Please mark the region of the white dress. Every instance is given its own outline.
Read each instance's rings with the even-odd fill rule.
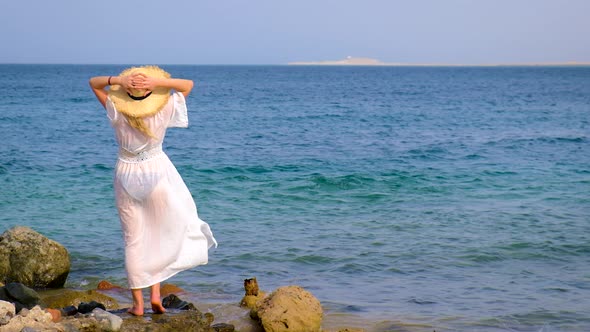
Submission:
[[[168,127],[188,127],[187,109],[184,96],[177,92],[171,95],[165,107],[155,115],[143,119],[156,138],[149,138],[129,125],[125,117],[117,111],[114,104],[109,98],[106,103],[107,114],[115,131],[116,138],[120,149],[114,177],[115,196],[125,243],[125,262],[129,287],[133,289],[144,288],[165,280],[179,272],[208,262],[208,248],[218,245],[208,225],[199,218],[194,200],[178,172],[162,149],[162,143]]]

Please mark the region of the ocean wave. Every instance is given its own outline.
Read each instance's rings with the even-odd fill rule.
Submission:
[[[92,167],[93,169],[101,171],[112,171],[114,170],[114,166],[110,165],[102,164],[93,164]]]
[[[87,103],[93,101],[94,98],[86,97],[74,97],[66,100],[68,102],[76,104]]]
[[[480,154],[474,153],[472,153],[465,156],[464,159],[471,160],[478,160],[485,159],[485,157]]]
[[[481,321],[486,323],[486,325],[499,327],[511,331],[522,331],[527,330],[534,331],[553,331],[554,329],[550,327],[550,322],[561,321],[563,326],[568,326],[563,331],[587,331],[587,327],[590,322],[590,317],[583,313],[565,310],[554,311],[554,310],[541,308],[536,310],[514,314],[507,316],[500,316],[494,319],[485,319]],[[563,329],[555,329],[555,331],[560,331]]]
[[[507,257],[499,253],[474,253],[472,254],[462,255],[458,257],[460,259],[476,263],[487,263],[503,261]]]
[[[328,308],[332,311],[336,312],[353,313],[357,313],[367,311],[366,308],[365,308],[358,306],[349,304],[339,303],[327,301],[322,301],[322,305]]]
[[[363,193],[355,194],[351,195],[352,198],[361,200],[369,202],[375,202],[387,199],[391,197],[391,193],[371,192],[367,193]]]
[[[371,271],[372,269],[369,267],[363,264],[353,263],[347,263],[337,267],[332,270],[333,271],[350,274],[361,273],[366,273]]]
[[[438,304],[436,303],[438,302],[429,300],[414,298],[412,298],[406,301],[409,303],[421,305],[429,305]]]
[[[317,197],[312,197],[308,195],[302,194],[292,194],[278,193],[274,193],[270,195],[270,198],[275,199],[288,201],[301,202],[315,202],[317,199]]]
[[[299,165],[289,164],[284,165],[280,165],[266,166],[259,165],[241,166],[226,166],[218,168],[197,168],[191,165],[186,165],[178,166],[178,169],[193,171],[204,174],[254,174],[279,173],[284,173],[295,172],[300,171],[306,169]]]
[[[468,254],[458,255],[459,260],[475,263],[482,264],[513,260],[518,261],[532,261],[547,262],[554,261],[567,262],[570,258],[586,255],[590,252],[590,245],[556,244],[549,242],[540,243],[528,242],[515,242],[510,244],[490,247],[474,252]]]
[[[435,146],[435,147],[424,148],[412,149],[407,151],[407,154],[409,154],[410,158],[428,161],[439,160],[443,160],[449,158],[449,151],[444,148]]]
[[[328,264],[333,262],[333,259],[329,257],[317,255],[303,255],[305,256],[300,256],[294,259],[293,261],[299,263],[306,264],[310,264],[314,265],[319,264]]]
[[[529,145],[539,143],[547,143],[551,144],[562,143],[576,143],[574,144],[583,143],[589,143],[589,136],[581,136],[575,135],[573,136],[549,136],[527,137],[507,137],[499,139],[493,139],[483,144],[488,145],[495,145],[499,144],[504,145]]]
[[[491,170],[484,170],[482,173],[483,175],[496,177],[497,176],[513,176],[518,175],[518,172],[514,171],[509,171]]]
[[[339,176],[332,177],[323,175],[315,174],[308,179],[313,183],[315,187],[325,190],[346,190],[358,188],[364,185],[368,185],[374,182],[374,178],[364,176],[355,174]]]

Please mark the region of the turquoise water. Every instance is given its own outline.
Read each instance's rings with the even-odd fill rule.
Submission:
[[[196,199],[200,216],[210,224],[221,246],[210,252],[210,264],[179,274],[170,280],[212,302],[236,302],[241,298],[243,279],[256,276],[264,290],[299,283],[319,298],[328,313],[349,313],[367,320],[425,324],[425,330],[496,331],[590,331],[590,67],[327,67],[251,66],[164,66],[174,76],[192,78],[197,84],[188,100],[190,128],[169,130],[165,148]],[[112,189],[112,175],[117,149],[106,116],[86,84],[89,76],[116,74],[125,66],[0,65],[0,231],[15,225],[27,225],[67,246],[72,258],[72,271],[67,282],[70,287],[93,287],[100,279],[125,284],[122,242]]]

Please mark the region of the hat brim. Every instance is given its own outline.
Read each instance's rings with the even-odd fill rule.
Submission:
[[[159,87],[155,88],[148,97],[140,100],[135,100],[130,97],[125,89],[119,85],[112,85],[108,93],[111,100],[115,105],[117,111],[126,115],[133,117],[147,117],[158,113],[167,103],[170,96],[170,89]],[[141,73],[149,77],[162,78],[170,78],[170,74],[156,66],[144,66],[140,67],[131,67],[121,72],[120,76],[130,76],[139,73]]]

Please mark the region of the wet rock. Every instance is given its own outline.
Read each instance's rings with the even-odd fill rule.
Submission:
[[[195,306],[191,303],[182,300],[175,295],[171,294],[162,299],[162,303],[163,307],[169,309],[190,310],[197,310]]]
[[[211,329],[212,327],[215,332],[234,332],[235,330],[235,329],[234,325],[223,323],[219,323],[217,324],[211,325]]]
[[[0,286],[0,300],[10,302],[10,298],[7,293],[4,286]]]
[[[323,313],[320,302],[309,292],[298,286],[288,286],[279,288],[263,300],[258,307],[257,315],[263,327],[266,332],[276,332],[299,331],[315,332],[320,330]]]
[[[14,301],[12,302],[15,306],[15,307],[17,314],[21,312],[23,310],[27,310],[28,308],[19,302],[18,301]]]
[[[9,283],[3,288],[11,301],[15,303],[17,302],[24,307],[29,309],[34,307],[35,305],[39,304],[40,298],[39,294],[37,292],[21,283]]]
[[[121,328],[124,319],[99,308],[95,308],[92,312],[93,317],[98,321],[102,329],[108,331],[119,331]]]
[[[68,289],[59,289],[43,295],[40,303],[46,307],[58,309],[73,306],[77,307],[84,302],[88,303],[94,301],[103,304],[106,309],[115,309],[119,308],[118,302],[113,298],[94,290],[81,291]]]
[[[82,314],[91,313],[94,309],[99,308],[103,310],[106,310],[105,306],[101,303],[95,301],[91,301],[89,302],[83,302],[79,304],[78,308],[78,312]]]
[[[245,279],[244,281],[245,295],[252,295],[257,296],[259,293],[259,287],[257,281],[258,280],[254,277],[255,278]]]
[[[105,280],[103,280],[98,283],[97,288],[99,290],[106,290],[119,289],[123,289],[123,287],[113,284]]]
[[[166,296],[171,294],[175,294],[182,293],[185,291],[183,289],[173,284],[163,284],[162,283],[160,292],[162,296]]]
[[[3,325],[7,324],[11,318],[13,318],[16,314],[15,306],[11,303],[6,301],[1,301],[0,299],[0,326]]]
[[[259,301],[263,299],[266,295],[264,292],[260,291],[256,278],[249,279],[245,279],[244,282],[245,295],[240,302],[240,306],[249,308],[255,310]]]
[[[4,232],[0,237],[0,280],[6,283],[13,282],[19,282],[29,287],[42,288],[58,288],[63,287],[70,270],[70,261],[68,251],[60,244],[36,232],[30,228],[18,226]]]
[[[172,310],[163,315],[153,315],[151,320],[147,319],[149,317],[135,317],[126,319],[125,318],[121,327],[121,331],[130,332],[142,332],[146,331],[155,332],[185,331],[198,332],[211,332],[213,331],[208,322],[200,311],[196,310],[178,311]]]
[[[61,315],[64,316],[72,316],[78,313],[78,311],[76,307],[72,305],[71,306],[67,306],[61,309]]]
[[[215,319],[213,314],[208,312],[204,314],[205,321],[210,325],[213,323],[214,319]]]

